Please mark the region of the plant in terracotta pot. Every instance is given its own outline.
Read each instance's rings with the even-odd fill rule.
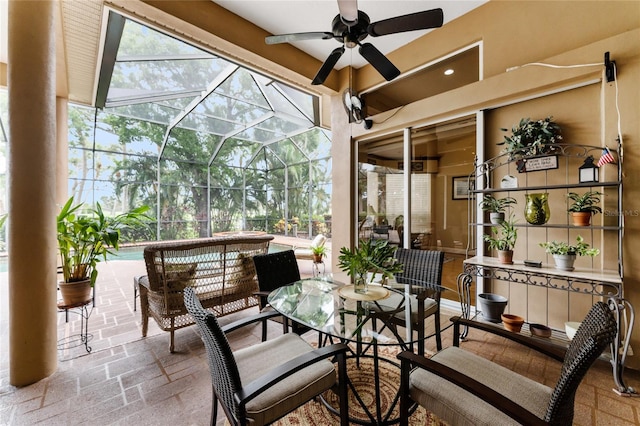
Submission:
[[[506,219],[497,226],[492,227],[492,234],[485,234],[483,237],[484,241],[488,243],[488,248],[497,250],[500,263],[505,264],[513,264],[513,248],[517,239],[517,231],[514,218],[510,215],[510,219]]]
[[[573,224],[577,226],[588,226],[591,220],[591,216],[602,212],[602,208],[598,205],[600,202],[600,197],[603,193],[596,191],[588,191],[583,194],[573,193],[575,192],[570,192],[566,195],[572,202],[567,210],[571,215],[573,219]]]
[[[323,243],[316,246],[311,246],[311,250],[313,257],[313,261],[317,263],[323,262],[322,261],[322,257],[326,255],[327,251],[327,247]]]
[[[352,250],[346,247],[341,247],[338,259],[338,265],[341,270],[347,272],[354,282],[355,286],[355,291],[359,293],[366,293],[369,282],[367,282],[368,274],[372,283],[377,274],[382,274],[383,278],[391,278],[394,274],[402,272],[403,266],[394,256],[396,248],[392,246],[385,240],[362,239],[357,247]]]
[[[513,197],[496,198],[491,194],[485,194],[482,200],[479,204],[480,208],[490,213],[490,222],[493,224],[500,224],[504,220],[505,216],[505,211],[508,206],[518,203]]]
[[[533,121],[529,118],[522,118],[518,124],[511,129],[512,134],[509,136],[505,136],[503,141],[497,144],[505,146],[505,152],[510,153],[512,158],[519,158],[529,156],[542,155],[547,154],[553,151],[552,145],[562,140],[561,129],[559,125],[554,121],[552,115],[543,119]],[[501,131],[510,131],[502,127]]]
[[[102,260],[106,260],[107,254],[113,254],[119,247],[121,230],[133,227],[147,227],[145,220],[151,220],[145,213],[149,208],[145,206],[139,207],[113,217],[107,217],[98,202],[95,208],[82,211],[84,203],[74,205],[74,198],[70,197],[57,216],[57,238],[63,278],[59,285],[65,305],[72,305],[85,302],[90,299],[91,289],[95,284],[98,273],[95,265]]]
[[[562,241],[561,242],[555,241],[540,243],[541,247],[545,248],[545,251],[553,256],[556,264],[556,268],[561,270],[570,271],[574,270],[574,263],[577,256],[595,256],[599,254],[600,250],[596,248],[589,248],[590,246],[585,242],[582,236],[578,235],[576,239],[576,244],[572,244]]]

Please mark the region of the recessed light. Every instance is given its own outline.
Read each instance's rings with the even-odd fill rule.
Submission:
[[[444,71],[444,75],[450,75],[454,74],[454,70],[452,69],[448,69]]]

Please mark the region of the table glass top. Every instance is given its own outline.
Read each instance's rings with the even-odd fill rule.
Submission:
[[[328,278],[312,278],[301,280],[273,291],[268,297],[268,301],[273,308],[287,317],[313,329],[337,338],[357,342],[371,342],[375,340],[378,345],[397,345],[403,343],[410,343],[410,339],[416,339],[417,333],[408,333],[404,327],[395,327],[384,321],[384,314],[378,314],[375,321],[371,315],[372,311],[382,311],[392,314],[405,309],[405,291],[394,287],[382,287],[378,284],[370,284],[370,292],[364,295],[353,294],[352,287]]]

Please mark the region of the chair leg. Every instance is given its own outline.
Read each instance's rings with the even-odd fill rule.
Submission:
[[[348,397],[348,387],[347,383],[348,379],[346,361],[346,354],[343,352],[337,356],[339,375],[338,379],[339,381],[339,387],[340,421],[341,426],[348,426],[349,422]]]
[[[408,361],[402,360],[401,363],[401,372],[399,394],[400,392],[400,413],[399,411],[400,419],[399,426],[408,426],[409,408],[410,403],[409,392],[409,380],[410,366]]]
[[[136,300],[138,296],[138,283],[139,277],[134,277],[134,304],[133,308],[134,312],[137,311],[137,300]]]
[[[170,352],[173,353],[174,353],[174,324],[174,318],[172,318],[171,321],[170,340]]]
[[[436,343],[437,351],[441,351],[442,349],[442,342],[440,328],[440,316],[439,309],[435,314],[435,331]]]
[[[212,412],[211,417],[210,426],[215,426],[217,421],[217,412],[218,406],[217,397],[215,391],[212,391]]]
[[[265,319],[266,320],[262,320],[262,342],[265,342],[267,339],[267,320]]]

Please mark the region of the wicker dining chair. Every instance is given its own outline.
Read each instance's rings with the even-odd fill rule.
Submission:
[[[192,288],[188,287],[184,290],[184,303],[197,324],[206,349],[212,383],[212,413],[210,423],[214,426],[217,420],[217,409],[219,401],[230,424],[234,426],[251,424],[257,426],[270,424],[328,390],[337,389],[340,407],[340,422],[342,426],[347,426],[348,419],[346,353],[349,348],[342,343],[315,349],[299,336],[293,333],[283,334],[274,339],[232,352],[226,334],[259,320],[264,316],[275,315],[275,312],[254,315],[221,328],[214,314],[204,309]],[[338,376],[333,363],[334,358],[338,365]]]
[[[401,361],[401,425],[407,425],[410,407],[414,401],[449,424],[462,425],[571,425],[573,420],[575,395],[581,381],[592,364],[613,341],[617,332],[617,323],[609,307],[603,302],[597,302],[590,310],[567,349],[549,343],[538,338],[510,332],[491,324],[454,317],[454,345],[439,352],[429,359],[406,350],[397,356]],[[479,356],[458,347],[460,326],[469,326],[515,341],[563,363],[560,375],[554,389]]]
[[[410,309],[412,331],[417,332],[418,353],[424,356],[425,328],[425,321],[429,316],[434,316],[436,345],[438,350],[442,349],[440,317],[440,310],[442,271],[444,260],[444,252],[439,251],[398,248],[394,254],[398,262],[403,264],[403,272],[395,275],[396,283],[401,284],[410,284],[412,289]],[[378,306],[374,306],[373,309],[385,312],[395,312],[393,316],[384,320],[390,322],[402,327],[406,326],[406,309],[397,309],[403,305],[404,294],[393,293],[390,297],[378,302]]]
[[[293,250],[282,251],[253,256],[253,260],[257,276],[259,291],[255,293],[259,298],[259,304],[261,312],[267,311],[273,309],[268,305],[267,298],[270,292],[279,288],[297,281],[301,278],[296,257]],[[283,323],[283,333],[288,332],[289,321],[284,316],[279,316],[272,319]],[[294,322],[291,326],[293,331],[299,334],[309,329],[304,327]],[[267,340],[267,320],[262,322],[262,341]]]

